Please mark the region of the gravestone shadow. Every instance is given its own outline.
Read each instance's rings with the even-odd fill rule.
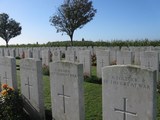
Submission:
[[[84,76],[84,81],[86,82],[98,84],[102,84],[102,79],[97,77],[97,76],[92,75],[91,77],[87,76]]]

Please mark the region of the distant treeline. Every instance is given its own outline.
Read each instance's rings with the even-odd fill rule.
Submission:
[[[74,41],[73,44],[75,46],[93,46],[91,47],[98,46],[121,46],[119,47],[126,46],[160,46],[160,40],[151,40],[145,39],[143,40],[124,40],[126,41],[121,40],[105,41]],[[39,43],[33,44],[21,44],[13,45],[9,45],[9,47],[69,47],[71,45],[70,41],[57,41],[55,42],[49,42],[45,44],[37,44]],[[4,47],[6,46],[2,46],[0,47]]]

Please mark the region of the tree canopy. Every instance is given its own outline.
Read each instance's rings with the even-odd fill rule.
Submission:
[[[11,38],[16,37],[16,36],[21,34],[21,29],[23,28],[19,25],[21,24],[17,22],[11,18],[9,18],[9,15],[5,13],[1,13],[3,14],[0,14],[0,37],[4,39],[6,43],[6,47],[8,47],[8,43]]]
[[[93,8],[92,1],[86,0],[64,0],[64,3],[58,7],[56,14],[51,17],[50,19],[51,25],[55,26],[55,27],[57,30],[57,32],[64,32],[70,37],[71,41],[71,45],[73,45],[73,37],[74,31],[78,28],[80,28],[81,29],[84,25],[92,20],[95,15],[95,14],[97,10]]]

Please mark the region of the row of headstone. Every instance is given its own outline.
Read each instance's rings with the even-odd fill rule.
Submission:
[[[157,80],[159,79],[158,74],[159,76],[159,63],[160,65],[159,54],[157,52],[153,51],[136,52],[135,51],[135,55],[133,52],[127,51],[117,51],[117,58],[114,60],[116,61],[115,64],[120,65],[137,65],[143,67],[141,68],[145,67],[150,69],[158,71],[157,72]],[[102,77],[101,73],[102,73],[101,71],[102,67],[112,65],[113,62],[110,61],[111,56],[110,52],[112,51],[104,50],[100,50],[102,51],[98,51],[96,52],[97,62],[97,77],[101,78]]]
[[[58,62],[54,63],[50,63],[50,75],[51,85],[52,107],[52,115],[55,120],[84,120],[84,102],[83,77],[83,65],[78,63],[76,64],[66,62],[60,63],[62,62],[56,63]],[[35,59],[30,58],[26,59],[22,59],[20,62],[20,71],[21,91],[24,102],[24,109],[31,118],[33,120],[45,120],[44,98],[43,93],[42,69],[42,61]],[[3,84],[7,84],[17,90],[16,71],[16,67],[15,58],[7,57],[1,57],[0,60],[0,74],[1,74],[0,78],[0,83]]]
[[[148,67],[150,68],[154,68],[153,67],[151,67],[152,62],[156,67],[154,67],[157,71],[159,71],[159,63],[151,61],[150,60],[146,58],[147,56],[147,54],[154,54],[153,50],[148,52],[149,51],[142,52],[134,50],[134,52],[128,51],[126,51],[128,48],[124,49],[125,51],[108,51],[107,56],[106,54],[102,55],[101,56],[101,52],[103,52],[103,50],[100,50],[100,52],[96,52],[97,60],[97,77],[100,77],[101,79],[101,67],[108,65],[108,64],[104,65],[102,64],[108,62],[108,58],[109,56],[109,65],[120,64],[130,64],[139,65],[143,67],[144,65],[143,63],[148,60]],[[47,49],[43,49],[41,54],[38,49],[33,49],[33,54],[30,49],[26,49],[26,53],[23,55],[28,58],[31,57],[38,59],[41,59],[42,57],[42,64],[48,66],[50,61],[54,62],[62,60],[62,54],[60,50],[53,50],[51,51]],[[73,62],[78,62],[83,63],[84,67],[84,74],[89,75],[90,77],[91,59],[91,52],[88,57],[90,59],[84,59],[85,53],[87,54],[88,53],[87,51],[89,50],[83,50],[79,51],[77,56],[76,55],[77,53],[70,48],[70,50],[66,51],[65,52],[65,61]],[[154,53],[157,54],[156,56],[160,57],[158,53]],[[76,57],[78,56],[79,56],[77,60]],[[84,53],[82,56],[81,53]],[[106,60],[103,58],[106,57]],[[89,65],[86,67],[84,66]],[[146,57],[144,55],[145,53]],[[145,58],[145,60],[142,59]],[[147,65],[144,66],[147,67]],[[1,50],[3,50],[2,48]],[[156,55],[152,55],[154,56]],[[85,52],[82,52],[83,51]],[[148,56],[149,58],[149,55]]]
[[[156,71],[149,69],[144,69],[139,67],[122,65],[118,65],[112,66],[103,67],[102,72],[102,90],[103,100],[102,98],[103,106],[103,120],[155,120],[156,118]],[[52,111],[52,115],[53,119],[58,120],[85,120],[84,99],[83,76],[83,64],[64,62],[51,62],[50,65],[50,69],[51,93]],[[41,120],[45,120],[44,99],[43,92],[42,69],[42,61],[34,59],[22,59],[20,65],[21,90],[25,104],[25,108],[24,108],[31,117],[31,119]],[[13,87],[17,88],[16,76],[15,69],[15,58],[7,57],[0,57],[0,71],[1,75],[0,80],[1,84],[6,83]]]
[[[28,53],[29,54],[30,54],[29,56],[32,57],[33,56],[33,52],[35,49],[40,51],[41,52],[43,50],[51,50],[51,51],[55,50],[59,50],[63,53],[68,50],[68,51],[72,50],[76,52],[76,56],[78,56],[79,52],[78,54],[78,51],[85,50],[89,50],[91,51],[91,55],[95,54],[97,50],[105,50],[116,51],[120,50],[119,47],[94,47],[88,46],[90,47],[66,47],[68,48],[64,47],[39,47],[31,48],[33,47],[29,48],[0,48],[0,53],[4,54],[2,55],[5,56],[19,57],[23,57],[22,56],[26,58],[28,57]],[[139,47],[137,48],[136,47],[133,49],[134,48],[130,49],[123,49],[123,46],[121,50],[132,50],[139,49]],[[13,56],[10,54],[14,53],[14,55]],[[26,57],[24,56],[22,55],[25,54],[26,54]],[[146,49],[140,49],[143,50],[148,50]],[[158,48],[154,49],[157,50],[157,49]],[[150,50],[152,50],[151,48]],[[1,54],[0,55],[1,57]]]
[[[21,87],[21,92],[23,97],[24,103],[24,108],[28,115],[32,116],[32,119],[44,120],[45,119],[44,108],[43,95],[42,72],[42,65],[41,61],[37,61],[32,59],[23,59],[21,60],[20,69]],[[11,57],[0,57],[0,84],[7,84],[12,87],[16,90],[18,90],[17,82],[16,77],[16,62],[15,58]]]
[[[159,67],[160,61],[159,57],[160,57],[159,53],[154,51],[148,51],[140,52],[139,49],[133,50],[135,52],[127,51],[128,48],[124,48],[122,49],[126,51],[118,51],[100,50],[96,51],[97,63],[97,77],[101,78],[102,77],[101,73],[101,68],[105,66],[117,64],[121,65],[124,64],[124,65],[131,64],[138,65],[142,67],[146,67],[152,69],[157,70],[157,81],[159,78]],[[91,76],[91,51],[89,50],[81,50],[76,53],[75,50],[77,49],[71,50],[74,48],[68,48],[67,52],[66,50],[65,53],[65,61],[71,62],[75,63],[76,62],[82,63],[84,67],[84,75]],[[61,61],[62,59],[62,52],[59,50],[49,50],[49,48],[47,49],[43,49],[41,52],[37,49],[33,49],[32,53],[31,50],[32,49],[26,49],[24,55],[24,56],[28,58],[32,57],[36,59],[41,59],[42,57],[42,65],[44,65],[48,66],[51,61],[54,62]],[[15,49],[10,49],[13,50]],[[78,54],[77,56],[75,55]],[[78,58],[76,57],[79,56]]]
[[[16,57],[18,56],[22,58],[33,58],[31,57],[38,59],[36,58],[40,59],[44,58],[44,64],[46,60],[46,56],[48,56],[49,61],[52,61],[51,55],[53,56],[54,53],[52,52],[59,50],[61,53],[66,55],[66,60],[68,60],[70,61],[70,58],[74,59],[74,61],[79,61],[79,51],[87,50],[88,49],[91,53],[91,55],[96,54],[96,51],[101,50],[109,50],[110,52],[110,64],[112,64],[116,61],[119,64],[125,64],[129,62],[131,61],[127,61],[126,61],[120,58],[123,58],[131,56],[131,58],[134,58],[131,62],[135,64],[140,65],[140,63],[139,56],[140,52],[149,51],[157,51],[159,54],[160,49],[156,48],[146,47],[126,47],[128,48],[122,47],[121,50],[117,47],[87,47],[89,48],[81,47],[68,47],[66,51],[63,46],[61,49],[61,47],[57,48],[51,47],[45,48],[41,47],[43,48],[1,48],[0,51],[0,56],[9,56]],[[47,50],[49,55],[43,54],[44,52],[45,54]],[[69,56],[75,56],[73,57],[69,57],[69,60],[68,57]],[[45,64],[49,64],[48,62]]]
[[[52,51],[53,50],[59,50],[64,53],[66,52],[64,51],[70,50],[68,51],[72,50],[76,52],[76,55],[78,55],[78,51],[85,50],[89,50],[91,51],[91,55],[95,54],[97,50],[103,50],[118,51],[129,51],[133,52],[138,50],[139,51],[160,51],[160,47],[159,46],[155,47],[151,46],[145,46],[133,47],[135,46],[121,47],[117,46],[113,47],[102,47],[98,46],[100,47],[92,46],[84,47],[80,47],[76,46],[78,47],[33,47],[17,48],[19,47],[13,48],[0,48],[0,53],[4,54],[3,55],[7,56],[12,54],[12,51],[14,51],[16,57],[21,56],[19,55],[23,53],[21,52],[26,52],[26,54],[28,50],[31,51],[32,54],[34,49],[41,51],[40,52],[43,50],[47,49]],[[1,54],[0,55],[1,57]]]

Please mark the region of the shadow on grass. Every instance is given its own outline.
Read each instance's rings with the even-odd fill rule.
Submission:
[[[16,65],[16,70],[20,70],[20,65]]]
[[[98,84],[102,84],[102,79],[97,77],[98,76],[92,76],[94,75],[90,76],[92,77],[84,76],[84,81],[86,82]]]

